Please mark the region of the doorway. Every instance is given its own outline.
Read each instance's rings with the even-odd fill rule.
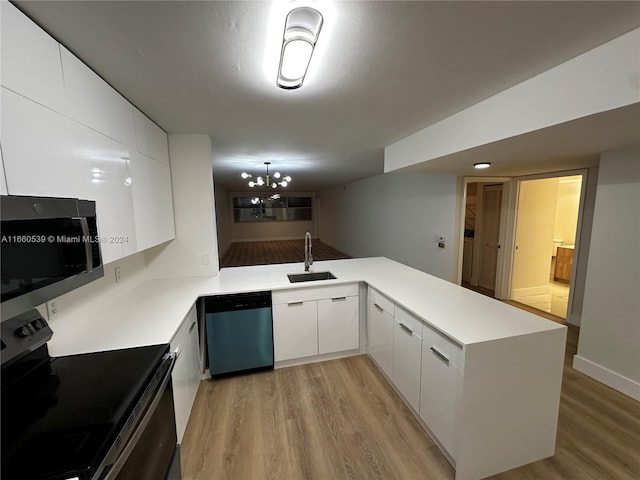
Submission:
[[[582,175],[569,175],[565,176],[524,180],[519,181],[516,213],[515,240],[511,278],[510,299],[566,320],[570,296],[572,281],[573,259],[576,242],[582,189]]]
[[[462,285],[491,297],[495,296],[498,263],[500,244],[500,233],[503,183],[471,182],[466,185],[463,251],[462,260]]]

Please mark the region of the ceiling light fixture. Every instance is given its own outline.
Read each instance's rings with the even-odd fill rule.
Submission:
[[[252,179],[248,181],[248,186],[252,188],[256,187],[262,187],[275,189],[279,187],[287,187],[292,180],[290,176],[284,176],[279,172],[275,171],[271,177],[269,173],[269,166],[272,162],[263,162],[266,166],[266,174],[264,177],[260,176],[256,177],[255,182],[252,175],[246,172],[241,172],[241,178],[245,179]],[[272,176],[275,179],[275,181],[272,180]]]
[[[318,10],[306,6],[292,9],[287,15],[284,30],[277,81],[279,87],[285,89],[295,89],[302,86],[323,22],[323,17]]]
[[[478,163],[474,163],[474,168],[477,169],[486,169],[490,167],[492,163],[488,162],[480,162]]]

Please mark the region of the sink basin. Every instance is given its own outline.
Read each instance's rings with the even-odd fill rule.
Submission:
[[[336,277],[330,272],[310,272],[312,273],[290,274],[287,275],[289,279],[290,283],[306,282],[313,281],[336,279]]]

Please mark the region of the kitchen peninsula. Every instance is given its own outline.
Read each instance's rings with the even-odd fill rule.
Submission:
[[[455,466],[457,479],[480,478],[554,455],[566,327],[510,306],[385,258],[364,258],[317,262],[311,271],[331,271],[337,279],[291,285],[286,274],[303,272],[303,264],[288,264],[225,268],[216,277],[148,280],[96,314],[91,322],[72,316],[53,326],[55,333],[50,345],[51,355],[66,355],[93,351],[172,342],[199,297],[252,291],[293,292],[355,283],[360,285],[361,320],[359,352],[369,354]],[[411,325],[412,338],[422,345],[422,364],[419,355],[413,372],[422,372],[422,401],[413,403],[403,388],[403,378],[386,369],[372,347],[372,320],[385,312],[401,326]],[[433,393],[432,401],[450,422],[442,424],[440,415],[431,423],[424,397]],[[428,362],[440,360],[433,368],[446,368],[450,370],[430,370]],[[393,345],[393,336],[387,344]]]

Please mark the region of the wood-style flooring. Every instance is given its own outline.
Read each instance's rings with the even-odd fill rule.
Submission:
[[[304,239],[290,240],[246,242],[233,242],[220,260],[220,268],[227,267],[272,264],[304,262]],[[313,238],[312,243],[312,252],[314,260],[333,260],[350,258],[349,256]]]
[[[182,445],[183,480],[244,480],[275,479],[279,480],[402,479],[454,479],[454,470],[368,357],[362,355],[348,358],[201,383]],[[553,457],[494,476],[497,480],[552,479],[599,480],[637,480],[640,476],[640,403],[593,380],[570,367],[577,348],[578,328],[569,325],[560,409],[556,453]]]

